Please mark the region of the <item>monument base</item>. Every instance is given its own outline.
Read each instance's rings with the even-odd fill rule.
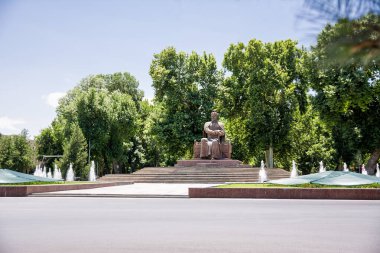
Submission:
[[[193,159],[191,160],[178,160],[176,165],[174,166],[177,167],[198,167],[202,168],[209,167],[222,167],[226,168],[231,167],[252,167],[249,165],[243,165],[241,161],[237,160],[227,159],[214,160],[202,159]]]

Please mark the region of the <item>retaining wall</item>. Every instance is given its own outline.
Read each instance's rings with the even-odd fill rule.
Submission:
[[[35,193],[49,192],[60,191],[71,190],[90,189],[104,187],[115,186],[119,185],[132,184],[129,182],[112,182],[110,183],[104,183],[82,184],[70,184],[64,185],[66,184],[56,185],[53,184],[49,185],[37,185],[15,186],[0,186],[0,197],[24,197],[30,194]]]
[[[350,189],[316,188],[189,188],[189,197],[192,198],[254,198],[277,199],[335,199],[358,200],[380,200],[380,189]]]

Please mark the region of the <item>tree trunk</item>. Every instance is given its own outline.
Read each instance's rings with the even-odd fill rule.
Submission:
[[[375,173],[376,167],[376,163],[378,162],[380,155],[380,149],[375,149],[372,153],[370,158],[367,163],[366,168],[369,175],[374,175]]]

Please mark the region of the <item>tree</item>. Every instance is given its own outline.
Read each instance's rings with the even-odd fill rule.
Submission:
[[[287,140],[284,140],[285,145],[283,145],[279,151],[282,155],[277,159],[282,168],[292,168],[292,159],[298,164],[298,170],[302,171],[303,174],[306,174],[318,172],[319,167],[319,163],[321,160],[328,169],[335,169],[337,162],[336,155],[335,144],[331,129],[321,120],[317,111],[309,104],[303,114],[300,110],[296,110],[293,115],[293,122],[292,122]]]
[[[323,64],[328,65],[350,65],[351,63],[365,66],[370,65],[374,62],[379,62],[380,58],[380,16],[371,14],[370,14],[356,20],[341,19],[334,25],[327,25],[319,36],[319,42],[323,46],[323,53],[325,57],[321,59]],[[321,51],[322,48],[317,46]]]
[[[231,45],[225,54],[223,65],[227,71],[231,72],[231,76],[226,78],[223,84],[222,97],[221,102],[224,114],[231,120],[235,131],[239,130],[239,143],[246,143],[249,154],[245,155],[253,155],[258,150],[268,150],[273,155],[273,148],[280,148],[289,133],[293,112],[299,107],[304,110],[306,98],[306,83],[303,70],[304,51],[296,47],[296,42],[288,40],[271,43],[263,43],[257,40],[251,40],[246,46],[242,43]],[[273,159],[269,158],[269,167],[273,167]]]
[[[61,168],[64,175],[65,175],[71,163],[73,164],[74,174],[84,180],[88,179],[88,171],[86,170],[87,158],[87,147],[86,140],[79,126],[74,123],[71,127],[72,129],[70,138],[64,142],[63,150],[63,156],[59,163],[59,167]]]
[[[191,148],[195,139],[201,138],[202,134],[202,127],[204,122],[208,121],[218,95],[218,87],[222,79],[222,74],[217,68],[216,60],[212,54],[207,55],[206,52],[201,56],[194,52],[187,54],[183,52],[176,52],[175,48],[170,47],[155,55],[150,68],[150,74],[152,78],[155,91],[155,105],[161,109],[157,111],[159,120],[152,125],[152,130],[158,137],[158,141],[164,146],[170,156],[168,163],[174,163],[177,158],[191,155]]]
[[[333,26],[327,25],[318,37],[318,42],[316,46],[312,48],[312,63],[310,67],[310,74],[312,86],[316,93],[315,106],[320,112],[322,119],[326,122],[331,125],[340,127],[344,126],[345,132],[349,131],[358,136],[357,148],[364,153],[368,152],[372,154],[367,164],[367,168],[370,174],[373,174],[378,160],[380,156],[380,128],[378,121],[380,114],[380,68],[378,59],[374,58],[368,62],[364,62],[358,59],[357,55],[351,54],[347,63],[342,65],[339,61],[335,61],[329,51],[330,45],[335,43],[340,40],[343,33],[341,27],[350,22],[354,24],[345,36],[350,37],[355,37],[355,34],[365,32],[373,24],[379,25],[379,16],[368,15],[358,20],[353,21],[341,20]],[[369,36],[375,40],[379,40],[380,34],[371,32]]]
[[[33,159],[34,155],[32,147],[30,142],[27,138],[27,132],[23,130],[20,135],[13,135],[9,136],[3,135],[0,136],[0,168],[5,168],[15,170],[20,172],[27,173],[33,168]]]
[[[64,142],[63,124],[56,119],[51,123],[51,126],[42,130],[40,134],[36,138],[37,155],[37,159],[42,160],[43,155],[63,155],[63,140]],[[51,168],[56,160],[56,158],[48,158],[43,160],[44,166]]]
[[[340,25],[335,28],[335,35],[336,39],[328,44],[326,48],[330,56],[329,60],[338,61],[343,65],[353,60],[360,62],[365,65],[375,60],[379,61],[380,55],[380,48],[379,50],[380,40],[378,35],[380,32],[380,23],[378,19],[370,22],[356,22],[356,20],[368,14],[380,14],[380,0],[306,0],[300,16],[302,19],[307,21],[318,29],[318,34],[320,31],[320,27],[328,23],[333,24],[339,21]]]
[[[130,73],[126,72],[120,73],[122,72],[118,72],[111,74],[107,74],[91,75],[83,79],[79,84],[78,88],[83,91],[87,91],[91,88],[100,89],[105,89],[110,92],[118,91],[123,94],[129,94],[132,98],[135,103],[137,108],[139,108],[139,104],[144,96],[143,91],[138,89],[139,84],[135,77],[133,77]]]
[[[70,124],[77,124],[81,129],[86,139],[91,159],[95,159],[99,163],[100,174],[107,173],[118,172],[120,168],[128,167],[128,160],[125,155],[132,147],[131,143],[137,130],[138,112],[141,110],[140,105],[143,94],[138,88],[138,81],[128,73],[116,73],[109,75],[102,75],[90,76],[82,80],[79,85],[69,92],[61,101],[57,111],[57,121],[61,122],[64,126],[64,134],[66,137],[71,135]]]

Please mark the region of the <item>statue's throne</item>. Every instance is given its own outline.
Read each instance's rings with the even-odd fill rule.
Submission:
[[[221,136],[220,139],[220,146],[222,155],[222,159],[231,159],[232,147],[231,143],[230,141],[225,139],[225,136]],[[193,149],[193,158],[198,159],[200,159],[201,149],[201,142],[199,141],[194,140]],[[207,135],[204,130],[203,133],[203,138],[207,138]]]

